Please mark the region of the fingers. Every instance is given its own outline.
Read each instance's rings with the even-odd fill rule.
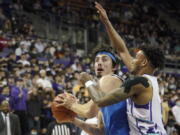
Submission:
[[[65,99],[60,97],[59,99],[55,99],[54,102],[58,103],[56,105],[56,107],[65,106],[66,104],[65,105],[66,100]]]
[[[64,95],[58,95],[54,100],[55,102],[60,103],[64,102],[68,100],[73,100],[71,99],[76,100],[76,97],[74,95],[67,93],[62,94]]]
[[[104,9],[101,4],[100,4],[97,2],[95,2],[95,6],[99,11],[104,10]]]
[[[65,103],[60,103],[62,104],[57,104],[56,107],[66,106],[65,105]]]
[[[55,99],[54,102],[59,103],[63,103],[64,101],[64,99],[62,98],[60,99]]]
[[[65,98],[61,96],[57,96],[56,98],[55,96],[54,102],[55,102],[59,104],[63,104],[65,102]]]
[[[69,93],[65,92],[64,91],[64,95],[61,96],[61,98],[65,98],[70,99],[68,98],[72,99],[70,98],[75,99],[77,98],[73,95]]]

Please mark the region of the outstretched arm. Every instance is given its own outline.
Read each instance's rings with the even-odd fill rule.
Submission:
[[[100,19],[103,23],[104,24],[109,37],[111,41],[113,46],[116,50],[117,51],[119,56],[120,56],[124,63],[131,72],[131,64],[132,58],[125,44],[125,43],[121,37],[114,28],[111,23],[109,19],[105,10],[99,3],[95,2],[95,6],[98,11],[97,12],[99,13]]]

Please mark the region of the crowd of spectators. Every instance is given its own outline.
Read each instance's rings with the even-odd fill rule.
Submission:
[[[117,30],[119,30],[119,33],[124,36],[126,42],[128,43],[129,47],[145,44],[153,46],[158,46],[162,48],[162,50],[165,50],[165,54],[167,55],[169,54],[173,54],[177,55],[179,52],[178,48],[180,42],[178,38],[178,34],[176,30],[172,28],[170,28],[168,24],[159,16],[156,8],[144,4],[145,1],[141,0],[136,2],[134,2],[129,8],[127,5],[119,9],[122,11],[118,13],[120,14],[118,15],[116,12],[110,12],[110,15],[111,19],[114,23]],[[121,16],[120,15],[122,15],[122,19],[117,19],[117,16]]]
[[[180,4],[179,1],[175,1],[167,0],[165,1],[161,0],[157,0],[159,1],[157,5],[159,5],[159,6],[162,10],[163,11],[169,15],[169,16],[177,21],[180,21],[180,12],[178,4],[179,5]]]
[[[0,10],[0,58],[0,99],[1,101],[5,99],[9,101],[11,107],[11,111],[18,115],[20,119],[21,128],[23,135],[27,133],[38,134],[46,134],[48,124],[54,120],[52,116],[50,107],[53,99],[56,95],[65,91],[72,93],[79,99],[80,103],[83,104],[90,100],[88,93],[85,88],[78,83],[78,77],[80,72],[85,71],[93,74],[93,63],[90,56],[85,56],[84,50],[77,48],[73,45],[66,43],[60,43],[56,41],[51,41],[46,39],[42,39],[37,36],[32,24],[26,16],[19,16],[18,14],[12,15],[10,11],[6,12],[3,7]],[[179,39],[176,37],[177,33],[171,30],[167,24],[159,18],[155,9],[147,7],[141,3],[136,2],[129,8],[126,6],[122,7],[120,14],[119,14],[112,10],[109,11],[110,17],[115,27],[125,40],[129,48],[130,47],[135,47],[140,44],[157,45],[163,49],[166,55],[178,55],[180,51],[178,49],[179,45]],[[171,74],[164,72],[160,72],[157,74],[160,87],[160,92],[163,102],[163,118],[169,135],[176,135],[180,124],[178,112],[180,109],[179,101],[180,93],[180,80],[178,74]],[[122,66],[122,70],[118,73],[125,79],[130,75]],[[97,17],[93,17],[93,22],[95,23],[94,27],[101,29],[101,24],[98,22]],[[18,10],[23,10],[23,5],[14,3],[12,8]],[[40,9],[41,5],[38,0],[37,0],[33,7],[36,9]],[[76,135],[76,129],[74,126],[73,130]],[[121,21],[116,19],[121,16]]]
[[[11,43],[13,42],[8,41],[8,47],[4,47],[1,53],[2,54],[0,62],[1,62],[0,71],[0,82],[1,90],[0,95],[1,99],[7,99],[10,101],[10,105],[13,112],[19,116],[22,127],[21,128],[23,133],[29,132],[25,130],[36,132],[33,130],[39,131],[41,130],[44,134],[49,123],[53,120],[50,108],[54,96],[65,91],[73,93],[80,98],[80,102],[83,103],[89,101],[89,97],[80,86],[76,83],[78,79],[78,73],[82,71],[90,71],[91,64],[89,59],[84,58],[77,53],[78,51],[74,50],[67,44],[60,45],[56,43],[50,43],[42,41],[41,39],[31,40],[21,37],[20,39],[14,38],[15,45]]]

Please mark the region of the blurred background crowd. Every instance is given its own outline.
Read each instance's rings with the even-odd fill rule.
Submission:
[[[91,58],[91,51],[96,45],[109,43],[105,30],[99,20],[93,5],[92,0],[26,0],[0,0],[0,91],[0,101],[8,100],[10,105],[11,111],[19,117],[21,127],[22,135],[42,135],[46,134],[49,123],[53,121],[50,107],[53,99],[56,95],[65,91],[72,93],[79,98],[80,103],[84,104],[90,100],[88,93],[83,86],[78,83],[78,77],[80,72],[85,71],[93,74],[93,62]],[[151,46],[159,46],[164,52],[166,56],[166,64],[165,69],[157,72],[160,90],[160,94],[162,98],[163,116],[164,123],[167,129],[168,135],[177,135],[179,130],[180,122],[179,112],[180,110],[180,70],[180,29],[179,25],[180,15],[180,11],[178,6],[179,2],[167,0],[153,0],[148,2],[144,0],[105,0],[101,2],[105,7],[112,22],[116,29],[124,39],[129,48],[137,47],[139,45],[143,44]],[[128,78],[129,74],[125,66],[122,63],[119,73],[124,79]],[[72,127],[72,134],[79,135],[79,129]]]

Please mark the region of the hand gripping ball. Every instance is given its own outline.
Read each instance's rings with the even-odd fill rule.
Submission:
[[[53,116],[56,120],[58,122],[62,122],[60,123],[64,122],[68,122],[73,119],[73,118],[77,116],[78,115],[74,112],[68,109],[63,106],[56,106],[59,104],[57,102],[53,101],[51,107],[52,112]]]

